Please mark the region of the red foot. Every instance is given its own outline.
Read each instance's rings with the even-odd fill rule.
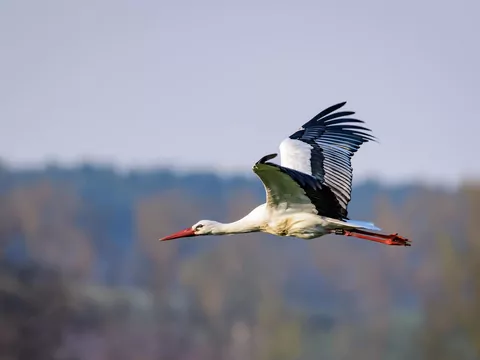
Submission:
[[[398,233],[394,233],[396,234],[390,234],[388,238],[385,242],[385,244],[389,245],[404,246],[411,246],[411,241],[405,238],[398,235]]]
[[[352,236],[363,239],[380,243],[387,245],[398,246],[411,246],[411,241],[405,238],[398,235],[398,233],[388,235],[372,233],[360,230],[356,230],[354,231],[344,231],[343,235],[348,236]]]

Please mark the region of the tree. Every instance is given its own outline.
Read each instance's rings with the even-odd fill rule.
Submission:
[[[37,184],[14,189],[9,196],[12,210],[18,222],[18,227],[30,258],[48,266],[58,268],[61,273],[72,278],[81,279],[89,278],[93,263],[94,254],[87,233],[79,226],[78,221],[82,206],[80,199],[71,191],[66,188],[47,182]]]

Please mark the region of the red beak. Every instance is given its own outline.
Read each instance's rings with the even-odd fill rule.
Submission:
[[[182,230],[160,239],[160,241],[164,241],[176,239],[178,238],[189,237],[195,236],[194,230],[190,229],[192,228],[189,228]]]

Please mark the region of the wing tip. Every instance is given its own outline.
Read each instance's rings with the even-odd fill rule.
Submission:
[[[347,101],[344,101],[328,107],[323,110],[316,115],[309,121],[303,125],[304,127],[308,126],[313,123],[314,123],[318,120],[336,111],[346,105]]]

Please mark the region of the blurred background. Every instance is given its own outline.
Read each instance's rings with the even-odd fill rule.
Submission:
[[[480,215],[480,166],[475,153],[480,127],[477,113],[480,96],[479,3],[473,0],[384,2],[379,0],[301,1],[113,1],[0,1],[0,359],[123,360],[177,359],[188,360],[480,359],[480,237],[477,232]],[[277,151],[278,143],[321,110],[341,101],[371,128],[381,142],[365,144],[354,158],[354,186],[350,217],[374,222],[388,232],[397,232],[414,240],[411,248],[388,247],[347,237],[329,236],[310,241],[255,234],[220,238],[208,237],[160,243],[157,239],[203,219],[234,221],[264,200],[263,186],[251,171],[252,164],[265,154]]]

